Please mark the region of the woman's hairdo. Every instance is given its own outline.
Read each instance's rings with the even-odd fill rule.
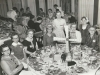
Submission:
[[[42,20],[42,19],[43,18],[39,17],[38,16],[37,21]]]
[[[56,4],[54,4],[54,7],[58,7],[58,5]]]
[[[87,20],[88,19],[84,16],[80,19],[83,20],[83,19]]]
[[[31,30],[34,34],[34,30],[30,29],[28,29],[26,34],[28,35],[28,34]]]
[[[24,11],[24,8],[21,8],[20,11]]]
[[[44,11],[42,10],[44,9],[40,8],[41,11]]]
[[[57,10],[56,14],[58,13],[62,14],[61,13],[58,8],[58,12]]]
[[[26,10],[27,10],[31,8],[27,7]]]
[[[11,39],[13,39],[13,36],[17,35],[19,38],[19,36],[16,32],[12,32],[11,35]]]
[[[0,47],[1,50],[0,50],[2,54],[3,48],[8,47],[6,44],[2,44]]]
[[[49,10],[52,11],[52,9],[48,9],[49,12]]]
[[[91,28],[90,26],[88,30],[90,30],[92,28],[97,29],[93,26],[91,26]]]
[[[81,20],[85,19],[87,22],[87,24],[90,24],[88,17],[83,16],[81,19]]]

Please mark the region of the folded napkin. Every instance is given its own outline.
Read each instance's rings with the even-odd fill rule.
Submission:
[[[54,36],[53,41],[65,41],[67,39],[65,38],[55,37]]]

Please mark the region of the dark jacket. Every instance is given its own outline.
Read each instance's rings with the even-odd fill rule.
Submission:
[[[86,45],[96,50],[99,50],[99,36],[96,34],[95,33],[91,39],[90,35],[87,36],[87,38]]]
[[[85,44],[87,40],[87,36],[89,35],[89,31],[88,30],[91,26],[88,24],[86,28],[86,29],[83,30],[82,27],[82,23],[79,27],[79,31],[81,32],[82,40],[82,45],[84,45]]]
[[[28,25],[30,29],[34,29],[34,21],[30,20],[28,21]]]

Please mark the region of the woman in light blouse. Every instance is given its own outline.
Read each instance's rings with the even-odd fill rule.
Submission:
[[[57,36],[53,33],[52,32],[53,30],[52,25],[48,25],[47,28],[47,32],[43,37],[43,45],[46,46],[51,46],[55,45],[54,40],[53,42],[53,37]]]

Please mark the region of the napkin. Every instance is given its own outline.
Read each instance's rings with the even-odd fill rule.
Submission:
[[[61,41],[59,40],[64,41],[67,39],[65,38],[55,37],[54,36],[53,41]]]

